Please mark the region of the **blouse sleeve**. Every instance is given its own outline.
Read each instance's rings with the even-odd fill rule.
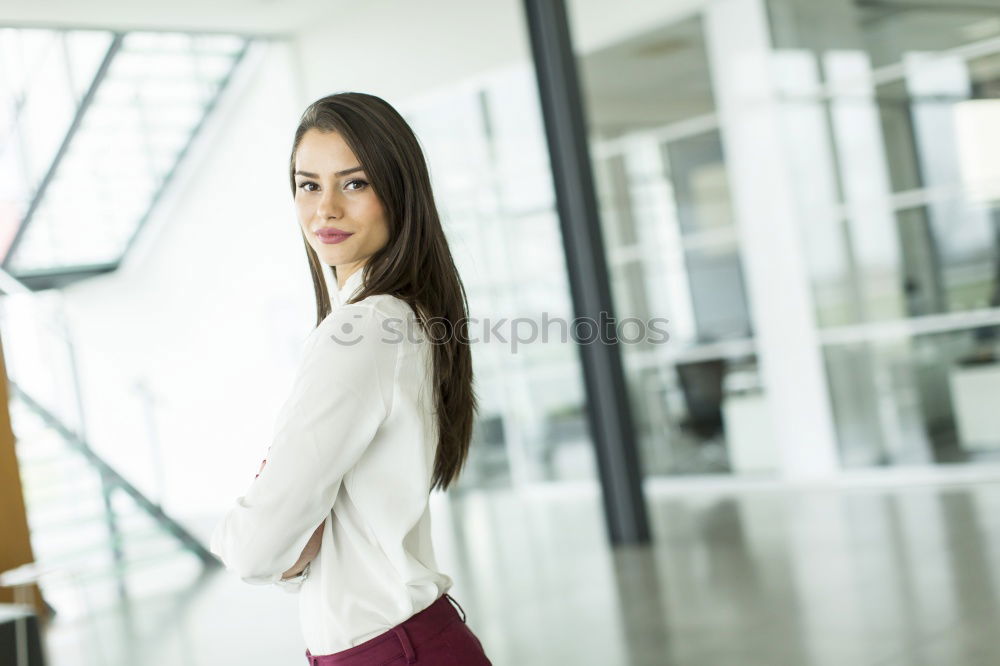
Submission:
[[[306,348],[295,377],[291,394],[279,413],[266,464],[244,495],[239,497],[212,533],[210,551],[246,582],[253,584],[277,584],[289,591],[296,591],[308,573],[282,581],[280,576],[295,564],[314,531],[329,515],[346,473],[357,463],[390,411],[398,344],[380,327],[381,317],[369,303],[342,305],[320,324],[317,338]],[[324,542],[331,538],[330,530],[324,531]]]
[[[274,585],[288,593],[295,593],[300,591],[303,582],[308,578],[312,561],[306,563],[305,567],[298,575],[285,579],[279,579]]]

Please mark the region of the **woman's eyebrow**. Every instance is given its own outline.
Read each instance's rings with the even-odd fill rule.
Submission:
[[[339,171],[334,173],[334,176],[340,176],[359,171],[364,169],[360,166],[356,166],[345,170]],[[319,178],[319,175],[311,172],[296,170],[293,175],[299,175],[311,178]]]

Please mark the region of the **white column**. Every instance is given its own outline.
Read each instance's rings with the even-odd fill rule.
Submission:
[[[786,128],[781,125],[781,102],[777,94],[766,8],[762,0],[719,0],[709,3],[705,11],[706,38],[726,160],[761,371],[771,413],[782,477],[792,481],[832,476],[839,470],[835,434],[826,378],[818,338],[808,272],[796,214],[794,191],[799,184],[782,148]]]

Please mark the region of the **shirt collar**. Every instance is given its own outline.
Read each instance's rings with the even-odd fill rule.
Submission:
[[[360,267],[353,272],[347,279],[343,287],[339,287],[335,281],[333,286],[334,290],[332,301],[336,306],[340,306],[349,300],[361,290],[362,284],[362,276],[364,267]]]

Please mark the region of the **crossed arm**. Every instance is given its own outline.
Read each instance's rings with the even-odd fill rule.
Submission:
[[[313,533],[295,564],[289,569],[283,573],[281,579],[286,580],[300,574],[304,570],[306,565],[318,555],[320,548],[325,525],[325,519]],[[257,474],[258,476],[268,461],[265,458],[262,462]]]
[[[210,550],[229,568],[250,584],[294,583],[303,581],[311,561],[320,553],[324,526],[346,475],[360,459],[390,412],[398,345],[383,340],[377,327],[382,317],[371,307],[360,304],[338,308],[320,325],[302,355],[290,395],[280,409],[272,437],[273,448],[265,463],[273,468],[260,476],[235,502],[213,531]],[[345,345],[327,332],[342,329],[349,322],[356,330],[360,344]]]
[[[282,574],[282,581],[298,575],[304,570],[306,565],[318,555],[322,539],[325,524],[324,520],[309,539],[299,558],[293,566]]]

